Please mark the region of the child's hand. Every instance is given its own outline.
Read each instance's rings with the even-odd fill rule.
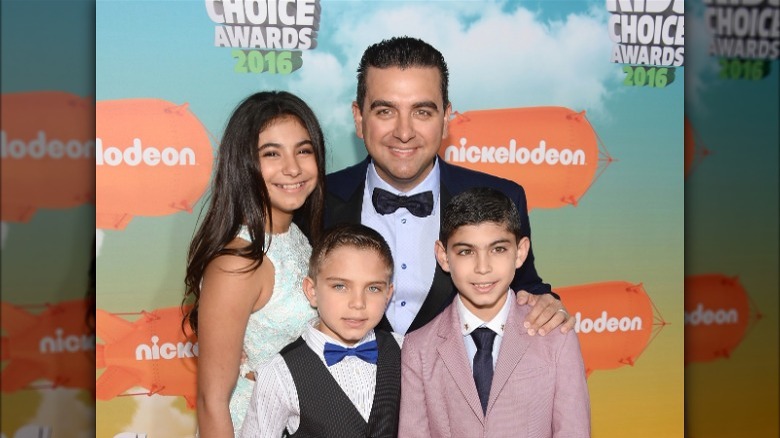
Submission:
[[[522,290],[517,292],[517,303],[521,305],[526,304],[533,306],[531,312],[527,315],[523,326],[528,330],[528,334],[532,336],[538,332],[541,337],[556,327],[561,326],[561,332],[566,333],[574,327],[575,320],[565,309],[562,303],[550,294],[534,295]]]

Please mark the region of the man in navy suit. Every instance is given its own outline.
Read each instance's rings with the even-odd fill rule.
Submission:
[[[449,278],[438,265],[435,258],[434,245],[439,233],[441,211],[454,196],[472,187],[483,186],[497,188],[512,199],[521,214],[523,234],[530,237],[527,203],[523,187],[511,181],[449,164],[436,157],[442,141],[446,136],[452,107],[448,99],[448,70],[442,54],[424,41],[408,37],[394,37],[369,46],[364,53],[358,69],[357,98],[352,107],[357,135],[364,141],[369,157],[355,165],[327,176],[326,226],[342,223],[361,223],[377,230],[390,243],[396,267],[394,295],[379,327],[404,334],[422,327],[451,303],[456,293]],[[517,301],[534,305],[523,323],[529,333],[544,335],[560,325],[563,333],[573,328],[574,322],[548,284],[543,283],[536,271],[532,249],[525,263],[517,270],[511,288],[517,292]]]

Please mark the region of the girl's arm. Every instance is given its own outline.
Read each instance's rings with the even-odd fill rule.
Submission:
[[[234,438],[234,433],[229,410],[230,396],[237,380],[243,348],[243,339],[250,314],[267,303],[272,293],[274,268],[270,261],[266,258],[257,270],[242,273],[237,271],[245,270],[251,262],[241,257],[226,255],[215,258],[207,267],[204,273],[199,304],[198,325],[198,348],[199,352],[197,382],[198,387],[197,402],[197,411],[199,435],[204,438]]]

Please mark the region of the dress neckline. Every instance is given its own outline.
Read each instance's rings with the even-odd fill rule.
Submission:
[[[251,242],[251,235],[249,234],[248,225],[242,224],[239,229],[237,236],[238,237],[250,242]],[[291,234],[293,227],[297,228],[296,223],[291,223],[287,230],[281,233],[266,233],[265,235],[267,239],[269,236],[276,237],[283,237]]]

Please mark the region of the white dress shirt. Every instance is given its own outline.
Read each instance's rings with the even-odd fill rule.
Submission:
[[[437,264],[435,257],[434,245],[438,237],[440,225],[440,171],[437,159],[432,170],[418,186],[407,192],[400,192],[380,178],[372,162],[368,164],[361,216],[361,223],[374,229],[382,235],[390,246],[393,256],[395,268],[393,281],[395,290],[385,312],[394,332],[405,335],[420,309],[431,287]],[[404,208],[400,208],[391,214],[380,215],[373,206],[372,197],[374,188],[381,188],[394,194],[408,196],[427,191],[433,192],[434,204],[432,214],[423,218],[417,217]]]
[[[495,368],[504,332],[504,327],[506,323],[511,305],[514,301],[508,289],[505,302],[502,308],[491,321],[485,322],[468,310],[463,303],[460,295],[457,295],[455,300],[461,323],[461,331],[464,341],[470,365],[473,370],[473,360],[476,353],[476,346],[471,335],[474,330],[480,327],[485,327],[494,331],[497,335],[494,340],[492,352],[493,367]]]
[[[277,354],[255,371],[255,384],[248,411],[246,414],[240,436],[246,438],[270,437],[275,438],[281,437],[285,427],[291,435],[296,432],[300,424],[300,406],[295,384],[286,363],[280,354]],[[354,347],[376,339],[375,333],[372,329],[356,345],[348,346],[315,329],[319,319],[315,318],[308,323],[302,337],[306,344],[314,352],[331,374],[364,419],[368,421],[375,393],[376,375],[377,365],[369,363],[355,356],[347,356],[337,364],[327,367],[324,357],[324,346],[327,341],[345,347]],[[401,346],[403,337],[393,333],[395,339]]]

